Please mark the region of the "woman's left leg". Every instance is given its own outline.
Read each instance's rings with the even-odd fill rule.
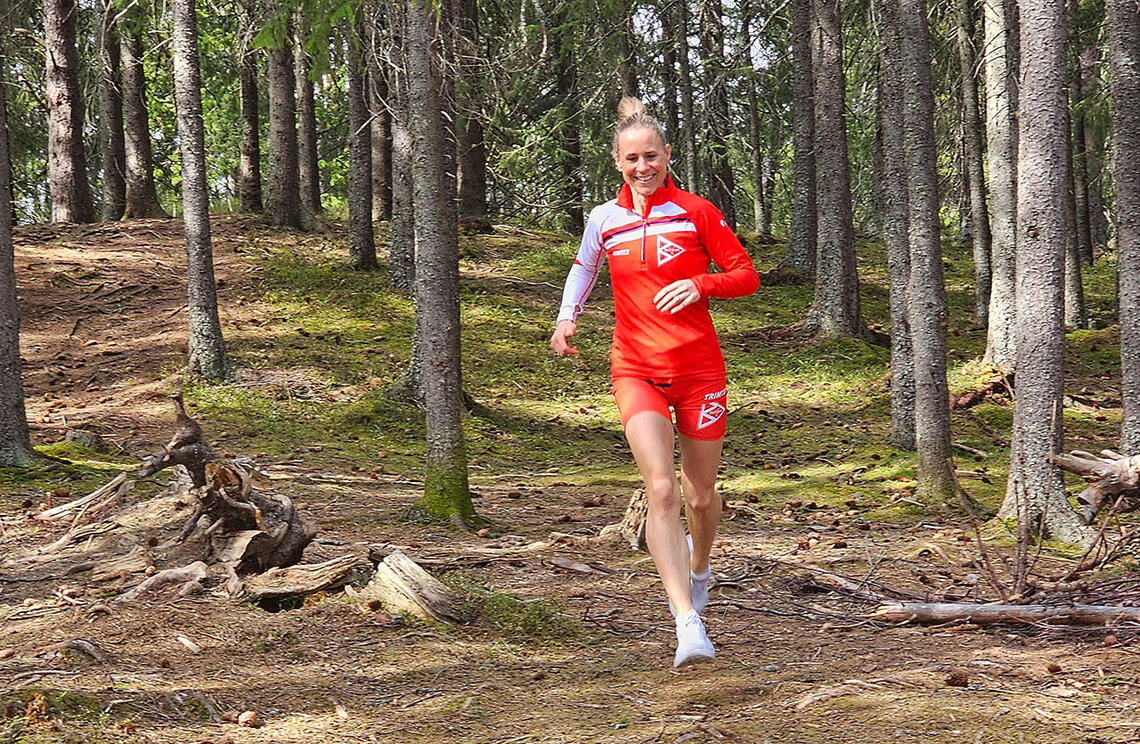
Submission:
[[[708,569],[708,557],[715,539],[722,506],[721,498],[715,487],[724,438],[713,440],[698,440],[679,434],[681,457],[682,489],[689,532],[693,545],[691,560],[691,570],[694,575],[704,575]]]

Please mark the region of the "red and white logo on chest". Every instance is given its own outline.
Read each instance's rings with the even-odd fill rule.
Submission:
[[[673,242],[662,236],[657,236],[657,264],[661,265],[681,255],[685,249],[681,246]]]

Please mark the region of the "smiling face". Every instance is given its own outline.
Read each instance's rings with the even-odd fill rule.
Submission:
[[[641,201],[648,197],[664,184],[667,176],[667,170],[671,155],[671,147],[663,142],[660,136],[651,129],[641,126],[634,126],[620,133],[617,138],[617,151],[615,162],[625,182],[630,185],[636,201]]]

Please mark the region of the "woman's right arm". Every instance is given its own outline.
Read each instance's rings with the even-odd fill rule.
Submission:
[[[569,344],[568,339],[576,333],[576,320],[597,281],[605,254],[601,240],[601,223],[591,214],[581,241],[579,250],[565,282],[561,304],[556,323],[556,328],[550,340],[551,347],[560,356],[579,353],[577,347]]]

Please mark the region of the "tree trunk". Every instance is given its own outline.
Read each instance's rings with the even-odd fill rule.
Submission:
[[[486,213],[486,152],[482,122],[482,103],[485,97],[480,76],[478,11],[476,0],[458,0],[454,3],[456,35],[456,99],[457,115],[455,124],[458,162],[458,207],[460,215],[466,217],[483,217]]]
[[[372,147],[368,107],[365,99],[366,91],[365,67],[363,56],[363,37],[354,18],[346,23],[347,61],[348,134],[349,172],[348,197],[349,225],[349,248],[353,269],[364,270],[376,269],[377,263],[372,218],[372,168],[371,155]]]
[[[125,164],[125,144],[123,126],[122,78],[121,73],[119,40],[114,21],[115,11],[108,0],[99,0],[97,6],[99,17],[99,57],[101,69],[99,80],[100,105],[99,136],[102,159],[102,216],[104,220],[119,220],[124,214],[126,197]]]
[[[1113,172],[1116,196],[1116,232],[1119,318],[1121,331],[1120,352],[1122,367],[1123,413],[1121,447],[1125,454],[1140,454],[1140,9],[1133,0],[1108,0],[1106,5],[1110,48],[1109,62],[1112,100],[1116,103],[1112,108]]]
[[[840,19],[840,0],[813,0],[812,59],[814,76],[816,193],[817,209],[817,277],[814,300],[806,325],[823,339],[859,335],[863,330],[859,303],[845,115],[845,87]]]
[[[771,235],[773,228],[773,207],[776,182],[777,162],[775,153],[781,144],[777,140],[778,135],[770,134],[768,148],[763,160],[762,168],[763,222],[759,229],[762,234]]]
[[[12,231],[11,175],[4,79],[9,64],[4,48],[5,42],[0,39],[0,467],[26,467],[32,464],[35,454],[31,445],[25,407],[19,344],[19,309],[14,264],[14,249]]]
[[[709,199],[721,212],[731,229],[736,229],[736,218],[734,198],[735,182],[728,155],[728,137],[733,125],[729,116],[727,86],[727,68],[724,58],[724,22],[720,0],[701,0],[700,29],[705,85],[707,96],[705,107],[706,121],[706,140],[709,152],[710,178]]]
[[[265,217],[270,224],[301,229],[302,220],[299,181],[300,177],[295,101],[295,86],[293,56],[290,47],[291,33],[286,33],[280,47],[271,49],[268,55],[269,125],[269,145],[268,178],[265,191]]]
[[[314,84],[310,78],[311,64],[304,46],[304,34],[308,31],[302,27],[302,10],[296,10],[296,37],[293,44],[293,58],[294,70],[299,169],[300,182],[299,186],[302,220],[307,221],[322,212],[321,191]]]
[[[48,172],[52,222],[67,222],[86,223],[94,221],[94,211],[87,170],[87,162],[83,140],[84,110],[78,76],[78,53],[76,43],[76,22],[77,8],[74,0],[44,0],[45,30],[44,40],[46,64],[45,88],[48,134]]]
[[[792,90],[793,188],[788,253],[784,262],[787,267],[807,277],[815,277],[817,245],[815,122],[815,109],[812,62],[811,12],[812,0],[791,0],[792,50]]]
[[[417,502],[416,511],[433,519],[468,525],[476,518],[468,487],[466,454],[461,421],[460,355],[457,233],[447,168],[445,128],[440,88],[447,68],[436,60],[440,40],[433,34],[434,20],[426,0],[412,0],[408,6],[406,49],[414,154],[413,183],[416,214],[416,286],[417,316],[422,318],[422,339],[433,352],[425,356],[424,381],[427,447],[424,495]]]
[[[261,214],[263,210],[261,174],[260,121],[258,74],[260,51],[252,47],[252,39],[256,32],[251,5],[252,0],[241,0],[238,5],[240,16],[241,38],[240,63],[240,103],[242,126],[240,145],[240,208],[244,213]]]
[[[984,168],[983,128],[979,107],[979,92],[977,78],[977,61],[975,51],[976,35],[972,0],[956,0],[957,36],[960,67],[963,139],[965,147],[965,167],[968,183],[970,228],[973,250],[976,294],[975,321],[981,327],[988,327],[988,313],[990,298],[991,268],[990,264],[991,236],[987,207]]]
[[[1105,182],[1104,178],[1107,153],[1106,139],[1108,127],[1090,127],[1087,133],[1090,143],[1088,150],[1090,156],[1087,161],[1088,177],[1088,195],[1091,243],[1094,247],[1107,245],[1108,237],[1108,227],[1103,190]]]
[[[884,217],[883,236],[888,251],[889,295],[891,322],[891,427],[890,442],[899,449],[914,450],[916,445],[915,422],[915,377],[908,304],[908,287],[911,272],[909,232],[908,182],[903,124],[904,116],[899,38],[898,9],[895,0],[880,0],[881,24],[877,30],[881,39],[879,71],[878,114],[882,153],[881,188]]]
[[[1089,209],[1088,157],[1085,106],[1086,68],[1090,68],[1099,51],[1095,46],[1088,48],[1083,38],[1084,30],[1082,25],[1081,0],[1070,0],[1070,11],[1074,36],[1071,43],[1073,66],[1071,77],[1072,145],[1072,163],[1075,216],[1075,234],[1081,266],[1091,266],[1094,257]]]
[[[1065,328],[1083,329],[1089,327],[1082,280],[1082,262],[1077,227],[1074,162],[1071,142],[1067,137],[1066,142],[1064,166],[1065,200],[1065,246],[1063,304],[1064,324]],[[1069,131],[1069,111],[1066,107],[1066,135]]]
[[[700,176],[699,159],[697,150],[696,129],[697,124],[694,101],[689,42],[689,21],[688,0],[677,0],[676,9],[678,20],[676,27],[676,39],[679,67],[681,112],[684,122],[681,132],[680,143],[683,157],[686,189],[696,192],[700,190],[699,181]]]
[[[934,129],[934,102],[926,0],[901,0],[899,30],[907,172],[908,216],[911,268],[908,290],[909,314],[915,376],[915,427],[918,458],[918,493],[930,502],[945,502],[956,497],[956,486],[951,468],[950,427],[946,373],[946,330],[950,321],[943,277],[940,232],[937,157]]]
[[[989,319],[985,357],[987,362],[1003,368],[1012,368],[1015,357],[1013,327],[1016,311],[1015,286],[1017,245],[1016,214],[1016,191],[1014,164],[1013,115],[1008,52],[1011,23],[1006,14],[1004,0],[984,0],[984,30],[987,148],[992,224],[991,262],[992,274]]]
[[[172,0],[173,26],[172,39],[175,90],[182,173],[182,195],[188,263],[188,297],[190,369],[212,380],[228,379],[231,371],[218,315],[216,288],[212,258],[201,91],[195,0]]]
[[[126,201],[124,217],[130,219],[169,218],[158,197],[153,174],[153,160],[146,97],[146,83],[143,59],[142,28],[145,22],[140,11],[136,9],[121,21],[120,36],[121,48],[126,164]]]
[[[665,117],[664,124],[668,140],[674,147],[678,162],[682,161],[680,146],[680,113],[678,109],[677,94],[680,84],[677,68],[678,57],[680,52],[678,33],[678,9],[676,4],[670,4],[658,10],[662,31],[662,57],[661,80]]]
[[[1021,7],[1021,70],[1017,218],[1016,406],[1014,415],[1009,487],[1000,515],[1004,517],[1016,516],[1022,526],[1038,527],[1059,541],[1087,544],[1093,536],[1067,501],[1061,473],[1050,459],[1059,451],[1063,435],[1063,274],[1067,193],[1063,170],[1068,144],[1064,9],[1064,0],[1023,0]]]
[[[412,182],[412,139],[409,129],[410,103],[404,49],[404,28],[407,5],[406,1],[389,3],[388,10],[392,17],[393,49],[392,81],[393,105],[392,130],[392,176],[393,192],[388,271],[389,283],[394,287],[409,291],[413,291],[416,273],[415,212]]]
[[[625,96],[638,97],[640,93],[637,70],[636,50],[639,46],[633,20],[635,5],[635,0],[621,0],[620,9],[621,26],[617,33],[617,37],[619,52],[618,73],[621,95]]]
[[[555,83],[559,101],[565,112],[560,130],[560,195],[562,203],[561,229],[578,236],[584,228],[584,215],[581,177],[582,163],[580,151],[580,128],[581,106],[579,102],[578,75],[575,42],[572,28],[562,15],[566,9],[559,8],[555,17],[556,30],[552,29],[551,45],[555,55]]]
[[[763,233],[768,232],[763,226],[770,221],[766,212],[765,189],[765,157],[756,86],[757,72],[754,67],[752,59],[752,45],[751,28],[753,10],[750,2],[745,0],[741,28],[741,42],[742,52],[745,56],[745,70],[748,106],[749,136],[749,146],[751,153],[751,158],[753,189],[753,223],[755,231]]]
[[[371,115],[370,133],[371,140],[373,220],[388,221],[392,220],[392,123],[389,108],[390,97],[387,66],[382,67],[378,59],[377,36],[375,28],[371,36],[372,42],[367,64]]]

